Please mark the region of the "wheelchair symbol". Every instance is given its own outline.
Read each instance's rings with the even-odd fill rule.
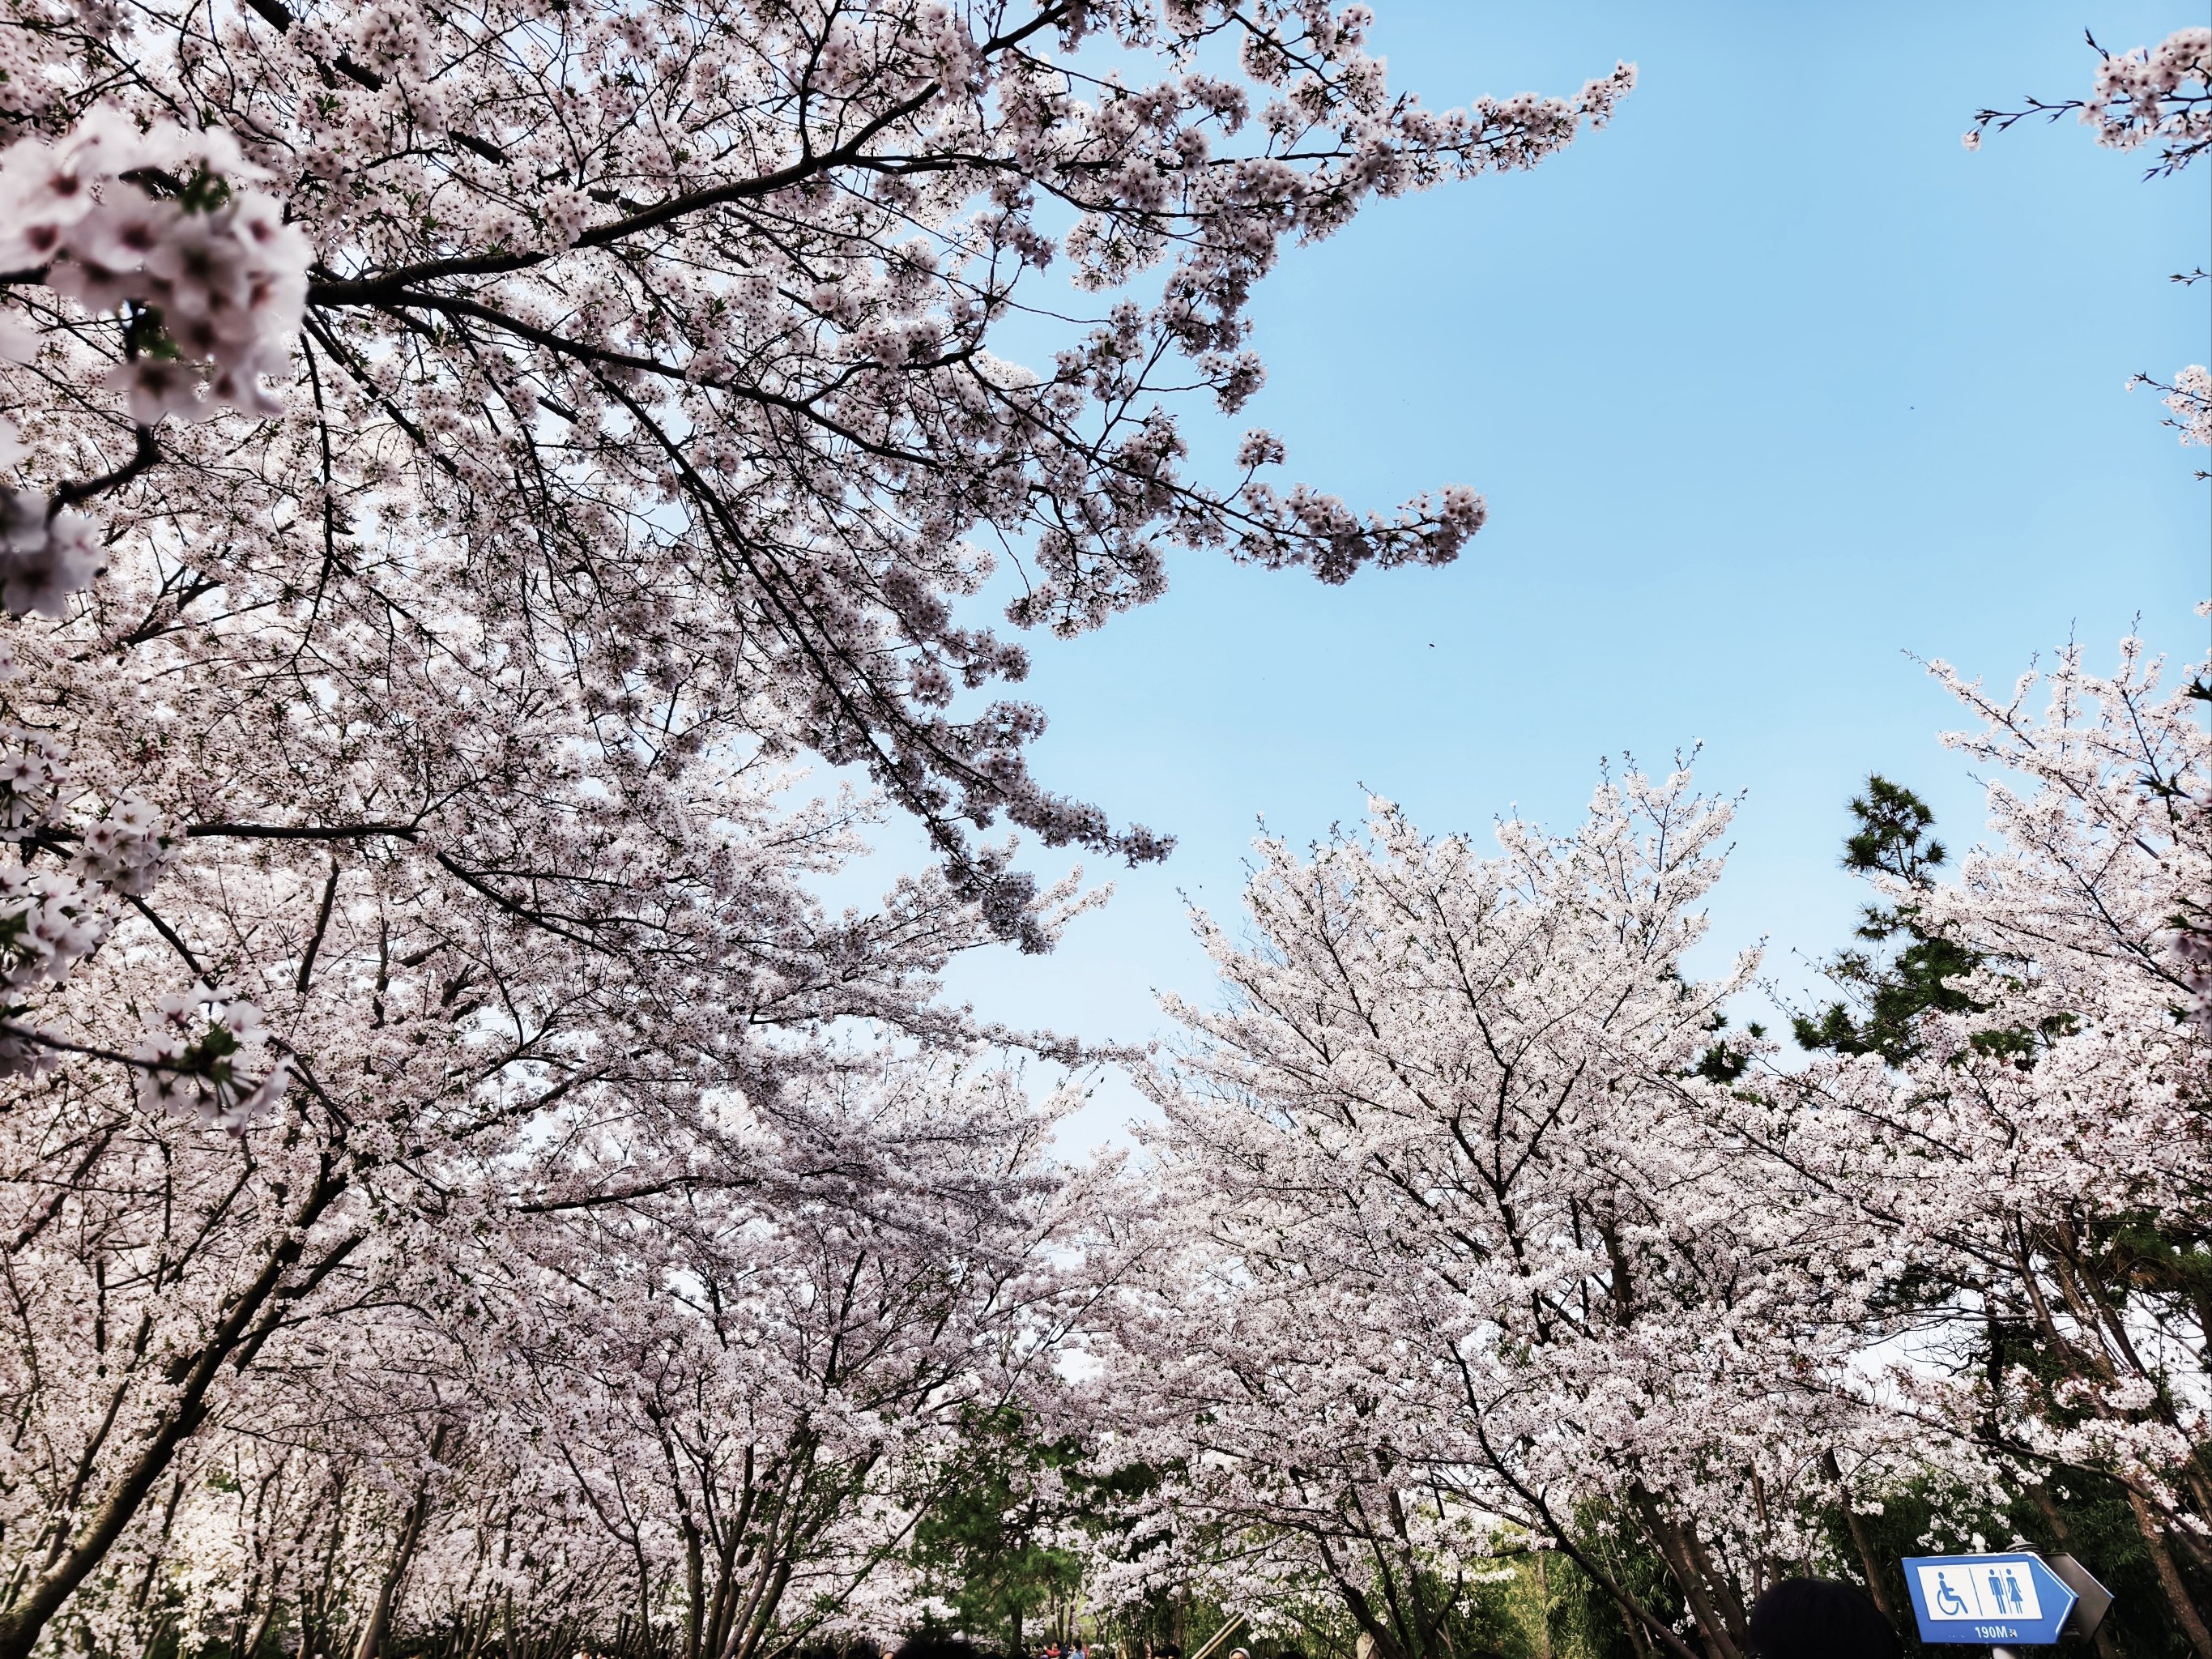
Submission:
[[[1970,1610],[1967,1604],[1950,1585],[1942,1573],[1936,1574],[1937,1591],[1937,1606],[1945,1615],[1955,1618],[1966,1616]]]

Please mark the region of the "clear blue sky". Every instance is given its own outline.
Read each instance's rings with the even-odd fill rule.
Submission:
[[[2129,376],[2212,357],[2212,289],[2170,283],[2169,273],[2212,264],[2212,168],[2145,184],[2143,155],[2100,151],[2077,125],[2021,126],[1969,155],[1959,139],[1978,106],[2085,90],[2094,64],[2081,31],[2125,49],[2208,19],[2203,3],[1768,3],[1372,0],[1393,82],[1438,106],[1527,89],[1567,94],[1625,57],[1642,75],[1615,123],[1534,172],[1376,205],[1328,244],[1291,252],[1255,307],[1270,382],[1248,418],[1287,437],[1294,474],[1370,507],[1451,481],[1486,492],[1492,521],[1450,569],[1364,574],[1343,589],[1187,557],[1164,601],[1070,646],[1039,641],[1030,692],[1054,716],[1037,762],[1047,780],[1181,837],[1164,868],[1113,873],[1119,894],[1042,961],[992,952],[957,965],[951,989],[992,1017],[1121,1041],[1165,1034],[1154,989],[1212,994],[1177,893],[1233,913],[1255,817],[1301,841],[1362,813],[1362,784],[1401,800],[1425,829],[1479,830],[1513,807],[1562,830],[1575,821],[1603,756],[1630,749],[1655,764],[1702,738],[1704,782],[1747,797],[1714,915],[1716,950],[1768,939],[1770,970],[1787,984],[1846,938],[1861,894],[1836,868],[1846,798],[1873,768],[1923,790],[1959,844],[1981,834],[1978,791],[1934,733],[1960,720],[1905,652],[1943,657],[2000,684],[2072,634],[2102,658],[2136,615],[2154,644],[2187,655],[2206,642],[2192,605],[2212,592],[2212,492]],[[1102,1139],[1137,1108],[1126,1084],[1106,1083],[1073,1138]]]

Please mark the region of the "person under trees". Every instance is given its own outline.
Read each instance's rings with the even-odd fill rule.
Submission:
[[[1768,1589],[1751,1611],[1747,1625],[1750,1652],[1755,1659],[1900,1659],[1901,1643],[1887,1619],[1863,1592],[1842,1583],[1799,1578],[1783,1581]]]

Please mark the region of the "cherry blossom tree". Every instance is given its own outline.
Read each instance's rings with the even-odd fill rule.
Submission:
[[[1224,985],[1222,1006],[1170,1005],[1189,1034],[1178,1060],[1150,1079],[1165,1116],[1158,1208],[1138,1222],[1114,1381],[1120,1432],[1098,1454],[1165,1473],[1104,1584],[1119,1594],[1181,1573],[1260,1612],[1332,1595],[1388,1657],[1452,1654],[1474,1583],[1529,1551],[1566,1554],[1652,1650],[1741,1653],[1743,1606],[1771,1577],[1808,1570],[1851,1573],[1901,1614],[1876,1524],[1898,1503],[1928,1510],[1927,1547],[2004,1542],[2008,1524],[2069,1547],[2068,1485],[2106,1483],[2124,1503],[2173,1636],[2203,1652],[2203,1577],[2212,1564],[2212,1073],[2200,943],[2212,874],[2212,750],[2201,711],[2209,663],[2178,690],[2131,641],[2115,674],[2094,675],[2072,647],[2002,697],[1935,665],[1979,726],[1949,740],[1987,771],[1991,836],[1948,879],[1910,795],[1871,790],[1858,859],[1914,939],[1913,959],[1845,980],[1880,1009],[1802,1022],[1809,1061],[1722,1026],[1753,963],[1711,982],[1686,972],[1728,811],[1633,775],[1601,791],[1584,830],[1561,842],[1510,823],[1488,860],[1461,838],[1426,839],[1381,805],[1364,839],[1340,834],[1304,857],[1276,840],[1260,843],[1243,939],[1197,919]],[[1638,1584],[1637,1554],[1664,1565],[1663,1592]]]
[[[368,1659],[414,1584],[483,1622],[537,1596],[559,1623],[617,1585],[638,1638],[669,1603],[714,1620],[665,1577],[689,1546],[595,1506],[643,1466],[688,1498],[708,1583],[755,1596],[731,1653],[832,1617],[817,1595],[927,1500],[929,1460],[956,1403],[1004,1399],[1047,1292],[1028,1280],[1055,1237],[1027,1109],[924,1106],[902,1066],[960,1064],[990,1029],[935,999],[950,955],[994,939],[1042,950],[1083,899],[1021,872],[994,826],[1139,860],[1168,842],[1036,782],[1024,759],[1042,714],[988,693],[1026,672],[1025,650],[989,622],[1072,635],[1160,594],[1172,551],[1207,548],[1341,582],[1360,567],[1451,558],[1483,514],[1458,486],[1377,515],[1276,478],[1284,446],[1255,432],[1225,481],[1187,477],[1180,404],[1237,410],[1261,381],[1245,308],[1285,244],[1332,234],[1368,199],[1540,161],[1607,116],[1632,76],[1437,114],[1387,88],[1359,7],[520,0],[497,4],[20,4],[0,14],[0,409],[9,420],[0,511],[5,872],[0,882],[7,1301],[0,1656],[27,1654],[63,1620],[100,1643],[158,1614],[245,1639],[276,1613]],[[918,819],[938,854],[870,908],[833,915],[815,894],[886,811]],[[941,1158],[901,1219],[826,1152],[943,1119]],[[779,1555],[730,1518],[751,1446],[819,1476]],[[504,1240],[508,1305],[562,1296],[607,1327],[584,1352],[494,1317],[484,1239]],[[657,1429],[629,1387],[664,1364],[696,1379],[687,1418]],[[843,1324],[805,1300],[834,1267],[881,1289]],[[909,1103],[831,1135],[836,1089]],[[233,1602],[170,1582],[224,1559],[242,1565]],[[805,759],[847,769],[862,792],[803,793]],[[779,1286],[718,1322],[702,1301],[742,1283]],[[538,1424],[485,1407],[487,1377],[537,1402]],[[514,1455],[557,1425],[579,1466]],[[775,1127],[700,1139],[729,1112]]]
[[[559,1267],[517,1279],[504,1291],[526,1385],[503,1415],[513,1443],[536,1443],[535,1456],[629,1560],[629,1601],[641,1626],[666,1624],[684,1659],[756,1659],[827,1630],[899,1628],[912,1584],[903,1565],[913,1527],[963,1466],[962,1437],[977,1415],[1052,1407],[1058,1346],[1096,1293],[1052,1262],[1074,1240],[1092,1188],[1065,1178],[1044,1153],[1060,1107],[1036,1112],[1009,1073],[939,1076],[898,1067],[854,1073],[824,1086],[814,1113],[781,1129],[803,1138],[780,1165],[807,1171],[797,1182],[764,1191],[752,1186],[558,1206],[539,1224],[586,1235],[537,1255]],[[758,1134],[741,1120],[722,1132]]]
[[[222,127],[269,178],[311,252],[299,368],[313,415],[256,427],[152,428],[162,411],[198,412],[272,362],[262,333],[206,386],[68,301],[123,298],[63,257],[18,290],[46,333],[33,466],[94,457],[134,432],[83,389],[128,382],[142,465],[115,507],[163,530],[138,625],[218,634],[264,590],[360,599],[353,573],[396,540],[483,604],[550,628],[587,709],[610,714],[685,687],[754,740],[859,766],[927,825],[957,884],[1006,933],[1040,945],[1027,884],[968,833],[1002,814],[1043,839],[1150,859],[1166,843],[1042,789],[1020,758],[1041,717],[1011,702],[955,717],[957,693],[1024,674],[1024,652],[967,618],[998,558],[1014,565],[1011,619],[1071,634],[1161,592],[1168,547],[1206,544],[1340,581],[1363,563],[1449,559],[1482,518],[1465,489],[1364,520],[1331,497],[1265,482],[1282,445],[1252,434],[1239,479],[1220,489],[1184,479],[1178,426],[1160,400],[1202,392],[1233,411],[1261,382],[1243,312],[1284,239],[1329,234],[1367,198],[1540,160],[1609,112],[1632,77],[1624,67],[1570,101],[1524,97],[1439,116],[1386,90],[1360,9],[1044,6],[553,4],[528,0],[485,11],[404,3],[291,13],[279,4],[33,15],[13,27],[46,55],[12,83],[24,119],[57,127],[95,98],[137,120]],[[987,340],[1029,313],[1016,288],[1059,254],[1078,292],[1122,293],[1040,373],[994,356]],[[155,238],[161,200],[115,234]],[[272,288],[271,316],[298,299],[289,280]],[[1121,59],[1167,70],[1132,84]]]
[[[532,1154],[482,1136],[420,1152],[409,1216],[367,1239],[264,1331],[252,1364],[216,1388],[145,1504],[55,1619],[100,1647],[185,1634],[235,1643],[280,1620],[311,1651],[371,1659],[400,1626],[479,1643],[495,1621],[534,1640],[597,1641],[621,1651],[749,1659],[855,1623],[896,1628],[905,1541],[959,1463],[959,1437],[974,1412],[1054,1410],[1058,1343],[1097,1294],[1058,1262],[1091,1195],[1046,1155],[1059,1107],[1037,1111],[1007,1071],[847,1052],[763,1113],[731,1092],[672,1110],[608,1092],[532,1117]],[[74,1397],[31,1399],[23,1415],[48,1436],[112,1402],[98,1389]],[[362,1209],[409,1200],[397,1180],[363,1176]],[[111,1431],[144,1441],[126,1386]]]
[[[2212,1650],[2197,1582],[2212,1563],[2212,1065],[2197,950],[2212,876],[2212,751],[2201,712],[2205,674],[2173,690],[2131,640],[2114,675],[2094,674],[2074,647],[2001,698],[1939,663],[1933,670],[1980,723],[1948,741],[1987,769],[1993,845],[1970,854],[1953,883],[1893,872],[1877,878],[1894,903],[1911,908],[1916,933],[1948,941],[1962,961],[1950,1005],[1923,1010],[1899,1065],[1871,1053],[1829,1058],[1776,1082],[1771,1095],[1787,1135],[1746,1121],[1747,1133],[1825,1191],[1858,1206],[1922,1284],[1910,1363],[1884,1365],[1867,1402],[1917,1429],[1925,1457],[1940,1465],[1950,1440],[1966,1468],[1978,1453],[1995,1480],[2031,1497],[2063,1534],[2048,1487],[2058,1475],[2088,1474],[2118,1485],[2179,1631],[2198,1654]]]
[[[1102,1452],[1163,1472],[1158,1492],[1107,1585],[1188,1573],[1259,1612],[1332,1596],[1388,1659],[1453,1653],[1474,1582],[1522,1551],[1564,1552],[1614,1600],[1639,1650],[1741,1652],[1745,1601],[1782,1569],[1856,1571],[1898,1616],[1875,1525],[1893,1504],[1929,1513],[1923,1546],[1980,1546],[2002,1524],[2069,1547],[2065,1482],[2102,1482],[2121,1495],[2174,1639],[2211,1654],[2203,1601],[2212,1565],[2212,1210],[2207,1209],[2212,767],[2202,711],[2212,663],[2175,692],[2131,641],[2111,678],[2063,653],[2038,718],[2031,674],[2006,701],[1936,665],[1982,727],[1953,742],[1987,769],[1993,840],[1947,882],[1912,823],[1878,847],[1873,820],[1916,799],[1870,791],[1866,858],[1887,899],[1869,933],[1912,940],[1897,961],[1860,959],[1844,983],[1879,1005],[1799,1022],[1810,1062],[1719,1032],[1722,1007],[1748,975],[1699,985],[1681,967],[1722,816],[1639,780],[1600,799],[1581,838],[1555,846],[1509,824],[1498,862],[1418,836],[1386,806],[1364,842],[1338,835],[1307,859],[1261,842],[1242,943],[1200,917],[1227,1006],[1175,1008],[1188,1045],[1151,1084],[1166,1116],[1160,1209],[1144,1220],[1115,1382],[1130,1423]],[[2191,27],[2144,52],[2105,54],[2088,99],[1981,112],[1968,145],[2029,115],[2079,112],[2111,148],[2160,147],[2154,174],[2178,173],[2212,141],[2212,31]],[[2205,442],[2204,369],[2156,385],[2186,443]],[[1624,1557],[1632,1544],[1664,1565],[1665,1592],[1640,1591]]]
[[[1844,1365],[1869,1326],[1867,1279],[1832,1273],[1837,1239],[1823,1206],[1792,1204],[1784,1166],[1747,1180],[1716,1035],[1754,958],[1705,983],[1686,973],[1730,809],[1692,795],[1686,773],[1656,781],[1634,772],[1601,788],[1582,830],[1555,840],[1518,821],[1500,826],[1495,859],[1458,837],[1428,840],[1380,803],[1364,839],[1340,834],[1303,859],[1279,840],[1260,842],[1246,944],[1198,919],[1229,997],[1218,1012],[1171,1002],[1192,1037],[1180,1060],[1150,1083],[1166,1115],[1164,1212],[1126,1340],[1127,1414],[1145,1430],[1113,1451],[1176,1470],[1160,1517],[1189,1567],[1212,1565],[1233,1596],[1328,1589],[1389,1659],[1447,1655],[1469,1579],[1527,1550],[1564,1551],[1613,1600],[1642,1641],[1679,1654],[1742,1652],[1744,1609],[1778,1564],[1807,1555],[1802,1510],[1832,1492],[1832,1450],[1850,1431],[1835,1395],[1789,1380]],[[1674,1597],[1653,1605],[1624,1581],[1613,1541],[1626,1535],[1665,1560]]]

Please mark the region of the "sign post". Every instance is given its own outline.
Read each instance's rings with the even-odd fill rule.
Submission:
[[[1905,1558],[1901,1563],[1923,1642],[2010,1647],[2056,1644],[2077,1599],[2075,1591],[2033,1553],[2017,1551],[1993,1554]]]
[[[2088,1640],[2093,1638],[2113,1599],[2110,1592],[2071,1555],[2063,1554],[2051,1558],[2047,1564],[2054,1573],[2075,1592],[2077,1599],[2063,1634]]]

